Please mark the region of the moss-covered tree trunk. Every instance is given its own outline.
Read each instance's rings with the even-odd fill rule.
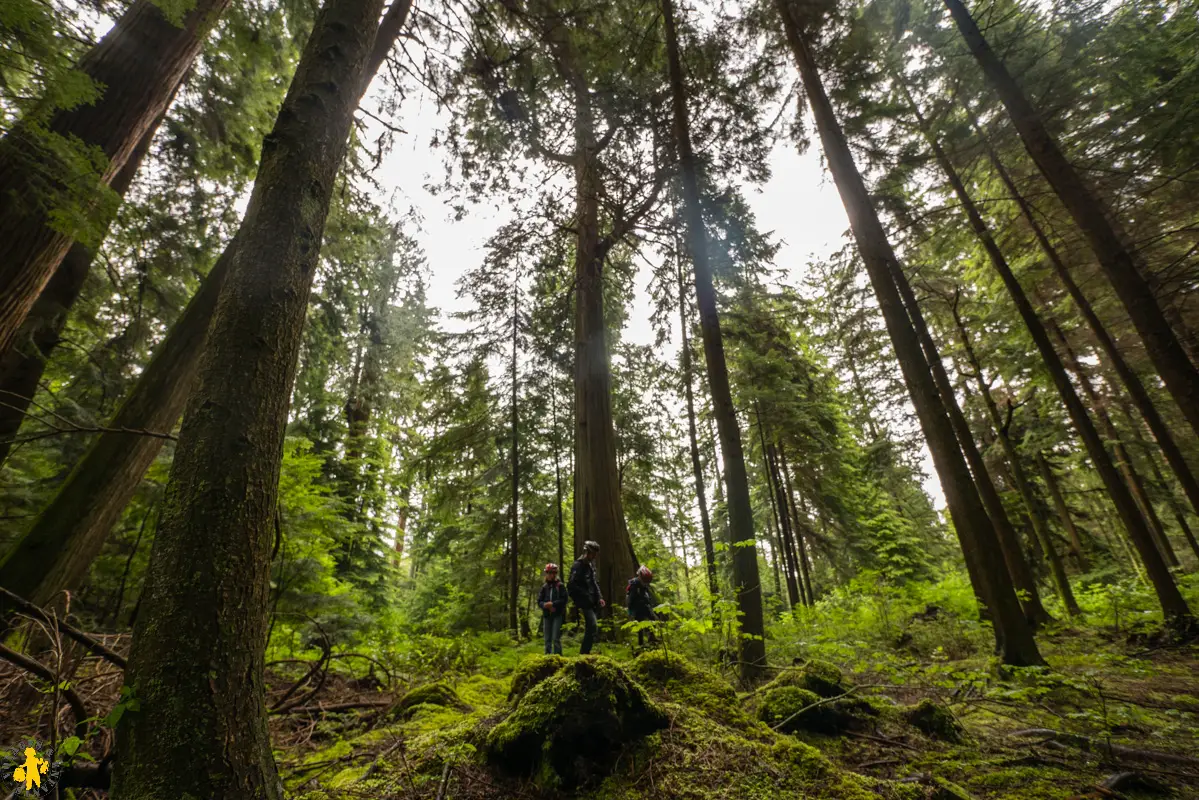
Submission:
[[[141,707],[121,719],[112,795],[117,800],[162,800],[189,797],[217,800],[274,800],[282,796],[267,729],[263,679],[273,527],[284,434],[309,292],[318,261],[329,204],[355,110],[369,80],[372,48],[377,38],[383,0],[331,0],[319,14],[272,132],[265,138],[255,186],[233,248],[229,271],[183,424],[150,563],[126,681]]]
[[[801,30],[800,21],[788,0],[775,0],[788,43],[797,64],[830,169],[848,215],[857,246],[866,268],[910,395],[936,468],[967,563],[973,560],[977,594],[984,600],[992,617],[997,647],[1006,663],[1020,666],[1044,663],[1007,573],[1000,545],[963,456],[920,345],[890,272],[897,260],[850,151]]]
[[[71,309],[83,290],[96,251],[82,242],[74,242],[40,294],[17,332],[13,347],[0,359],[0,464],[4,463],[40,382],[50,355],[59,342]],[[132,184],[165,115],[165,110],[145,133],[111,184],[112,191],[122,199]],[[106,223],[101,239],[108,233]]]
[[[137,146],[163,113],[198,53],[207,34],[230,0],[198,0],[176,25],[153,0],[138,0],[123,13],[111,30],[75,66],[102,90],[95,102],[84,102],[62,111],[48,106],[34,113],[49,113],[49,120],[36,126],[19,122],[0,142],[0,359],[7,354],[22,323],[70,249],[73,238],[61,222],[77,210],[105,226],[116,209],[105,189],[128,161]],[[80,166],[93,154],[101,156],[96,168]],[[88,149],[88,157],[78,152],[81,146]]]
[[[760,673],[766,659],[764,616],[751,502],[740,428],[733,403],[711,268],[699,188],[699,167],[692,148],[686,91],[672,0],[662,0],[669,77],[673,115],[674,143],[678,153],[688,248],[693,266],[698,310],[709,388],[725,472],[733,584],[740,614],[740,673],[743,680],[755,679]]]
[[[139,434],[132,431],[169,432],[175,425],[187,402],[207,333],[238,240],[236,236],[218,259],[128,395],[106,427],[110,429],[97,437],[47,507],[0,561],[0,584],[40,605],[50,602],[60,591],[77,589],[112,529],[165,442],[164,438]],[[374,74],[406,19],[410,1],[395,4],[380,27],[379,43],[370,60],[369,74]],[[0,630],[4,630],[13,610],[0,599]]]
[[[1046,128],[1041,117],[998,55],[994,52],[961,0],[943,0],[968,47],[978,62],[988,82],[999,96],[1026,149],[1083,234],[1141,337],[1146,351],[1195,434],[1199,437],[1199,370],[1191,361],[1165,316],[1131,249],[1119,234],[1104,203],[1087,185]]]

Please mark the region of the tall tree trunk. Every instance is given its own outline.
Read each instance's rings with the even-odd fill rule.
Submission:
[[[167,432],[174,427],[188,399],[213,315],[241,233],[224,250],[181,315],[155,351],[154,356],[107,426],[109,430],[99,435],[30,529],[11,547],[0,562],[0,584],[40,605],[50,602],[60,591],[77,588],[165,441],[162,437],[142,435],[138,431]],[[379,43],[369,64],[371,75],[381,65],[405,20],[410,1],[395,2],[379,29]],[[0,599],[0,631],[4,630],[13,610]]]
[[[973,559],[977,593],[983,598],[992,617],[997,646],[1005,662],[1015,665],[1043,664],[1030,627],[1004,568],[1001,548],[963,456],[919,343],[891,274],[891,267],[897,260],[855,163],[788,0],[776,0],[786,37],[795,57],[833,177],[845,206],[860,255],[863,260],[946,497],[956,533],[969,565]]]
[[[699,187],[699,167],[692,148],[685,86],[672,0],[662,0],[669,76],[671,88],[675,144],[679,154],[684,211],[688,245],[694,269],[696,292],[709,386],[725,470],[729,523],[729,543],[732,553],[733,585],[741,615],[740,674],[745,682],[760,675],[766,659],[764,617],[753,516],[740,429],[733,404],[711,269]]]
[[[1030,204],[1021,193],[993,147],[975,122],[974,127],[980,139],[986,144],[993,167],[1033,233],[1040,247],[1086,322],[1112,370],[1116,373],[1172,470],[1196,514],[1199,514],[1199,482],[1184,456],[1168,426],[1156,408],[1144,384],[1122,355],[1114,339],[1101,321],[1037,219]]]
[[[677,266],[679,312],[680,318],[682,370],[688,423],[689,446],[695,489],[700,516],[709,591],[713,599],[720,594],[711,524],[699,447],[692,378],[693,371],[686,315],[686,296],[681,257]]]
[[[511,468],[512,474],[510,554],[509,611],[509,627],[515,636],[518,632],[518,603],[520,587],[519,550],[519,509],[520,475],[519,450],[518,375],[519,333],[519,272],[513,283],[512,358],[510,372],[511,389],[510,393],[511,411]]]
[[[153,0],[138,0],[126,10],[110,31],[75,66],[102,90],[97,101],[55,111],[47,98],[39,112],[50,112],[48,121],[34,125],[21,121],[0,142],[0,359],[7,354],[22,323],[70,249],[74,237],[63,231],[59,215],[81,212],[105,228],[115,210],[105,188],[128,162],[136,147],[161,116],[229,0],[199,0],[176,25]],[[97,172],[80,175],[71,151],[83,146],[107,160]]]
[[[994,529],[1010,577],[1015,587],[1021,594],[1020,601],[1026,617],[1034,627],[1052,621],[1052,617],[1042,603],[1034,575],[1026,560],[1018,535],[1010,520],[958,401],[915,294],[901,265],[897,261],[890,264],[893,279],[907,308],[908,314],[916,334],[920,341],[943,405],[947,412],[961,450],[973,475],[975,485]]]
[[[555,500],[557,531],[558,555],[558,565],[560,570],[565,569],[564,521],[563,510],[563,497],[558,436],[559,430],[556,405],[557,388],[554,382],[554,375],[551,370],[550,378],[552,445],[554,463],[555,485]]]
[[[632,574],[634,567],[619,488],[611,392],[611,373],[603,299],[604,267],[608,247],[599,234],[599,210],[600,178],[598,174],[597,145],[590,88],[581,77],[573,76],[575,105],[576,270],[575,376],[577,428],[576,443],[575,536],[577,543],[592,539],[601,545],[602,556],[597,563],[601,592],[609,602],[623,602],[623,577]]]
[[[790,507],[794,524],[794,537],[796,549],[796,559],[799,565],[802,594],[806,606],[810,607],[814,606],[814,588],[803,533],[804,525],[802,516],[796,502],[796,492],[793,484],[790,467],[787,461],[784,448],[780,446],[779,451],[780,467],[784,481],[786,499]]]
[[[72,308],[83,290],[96,251],[81,242],[74,242],[18,330],[13,347],[0,360],[0,466],[4,463],[39,385],[50,355],[59,342]],[[169,100],[163,111],[139,141],[125,164],[112,180],[111,189],[122,199],[132,184],[170,105]],[[109,225],[105,224],[100,240],[106,237]]]
[[[969,48],[980,65],[989,83],[999,96],[1028,152],[1083,234],[1142,338],[1146,351],[1195,434],[1199,437],[1199,371],[1191,361],[1165,316],[1132,251],[1117,231],[1103,202],[1085,183],[1046,128],[1040,116],[997,54],[993,51],[961,0],[943,0]]]
[[[944,150],[929,128],[915,103],[904,86],[904,92],[920,127],[967,217],[970,227],[985,251],[993,267],[1002,279],[1033,339],[1077,427],[1081,429],[1091,423],[1073,389],[1040,321],[997,245],[990,231]],[[1025,489],[1022,493],[1039,543],[1050,564],[1056,588],[1066,610],[1072,617],[1081,614],[1060,557],[1056,550],[1044,521],[1031,503],[1029,484],[1025,481]],[[1024,472],[1013,447],[1009,454],[1013,473]],[[994,408],[989,392],[984,388],[990,407]],[[999,430],[1000,435],[1006,439],[1006,430]],[[955,307],[955,320],[961,323]],[[980,370],[978,378],[982,384],[982,375]],[[1081,419],[1076,418],[1081,411]]]
[[[1164,527],[1141,478],[1106,409],[1104,400],[1099,394],[1069,341],[1055,320],[1049,319],[1048,326],[1062,348],[1071,369],[1091,404],[1095,414],[1110,444],[1116,465],[1141,512],[1159,552],[1169,566],[1176,567],[1179,562],[1167,537]]]
[[[1153,449],[1141,436],[1134,433],[1135,439],[1139,447],[1144,454],[1153,476],[1155,482],[1161,489],[1180,529],[1194,554],[1199,558],[1199,542],[1187,521],[1185,509],[1172,490],[1157,463]],[[1135,429],[1135,415],[1125,398],[1119,398],[1122,411],[1131,428]]]
[[[149,567],[144,609],[136,624],[126,680],[141,708],[121,719],[112,791],[114,800],[147,800],[166,797],[259,800],[280,798],[284,790],[275,769],[267,726],[263,679],[270,559],[280,466],[289,404],[311,284],[317,266],[329,204],[357,104],[368,84],[383,0],[331,0],[319,13],[272,132],[266,137],[255,186],[236,239],[226,283],[183,424]]]
[[[1060,484],[1052,467],[1042,452],[1038,451],[1036,455],[1036,460],[1039,471],[1049,491],[1059,519],[1063,527],[1067,531],[1071,544],[1072,552],[1079,569],[1084,572],[1089,568],[1083,550],[1080,536],[1061,489]]]
[[[782,569],[787,578],[788,600],[788,607],[794,609],[794,599],[797,594],[793,576],[784,546],[784,534],[779,507],[776,501],[776,486],[772,453],[767,444],[759,406],[755,401],[755,422],[758,430],[760,446],[763,458],[764,474],[774,527],[775,537],[772,541],[772,550],[775,555],[776,577],[776,593],[782,596],[782,588],[779,580],[777,556],[781,553],[783,558]]]
[[[772,443],[767,447],[766,454],[772,497],[777,499],[777,510],[780,520],[780,528],[782,536],[782,545],[789,603],[792,609],[806,602],[799,579],[799,567],[795,549],[790,508],[786,501],[777,458],[777,448]]]

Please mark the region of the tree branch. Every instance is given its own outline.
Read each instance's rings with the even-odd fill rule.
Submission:
[[[127,668],[126,659],[108,648],[98,641],[63,621],[53,618],[35,605],[1,586],[0,595],[4,597],[21,611],[38,620],[56,629],[63,634],[81,644],[90,652],[108,661],[123,670]]]

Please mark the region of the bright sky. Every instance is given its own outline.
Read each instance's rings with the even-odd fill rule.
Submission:
[[[412,94],[402,108],[397,123],[408,133],[398,139],[374,177],[393,194],[380,200],[399,214],[414,208],[422,222],[420,230],[411,232],[424,249],[432,274],[428,294],[430,304],[441,310],[443,326],[453,331],[458,325],[449,315],[467,307],[469,302],[457,298],[456,280],[482,260],[484,244],[506,217],[504,213],[485,203],[474,207],[463,221],[455,221],[444,200],[424,187],[445,177],[441,151],[431,147],[431,138],[445,124],[432,99]],[[791,143],[779,143],[770,155],[771,180],[761,187],[749,187],[746,193],[760,230],[770,234],[782,244],[775,265],[786,270],[789,284],[799,285],[810,262],[828,257],[844,245],[849,223],[835,186],[823,165],[818,142],[801,155]],[[655,338],[650,326],[650,302],[645,287],[649,276],[643,274],[637,284],[644,290],[639,292],[624,335],[632,343],[651,344]],[[939,508],[945,505],[928,453],[924,453],[925,487]]]

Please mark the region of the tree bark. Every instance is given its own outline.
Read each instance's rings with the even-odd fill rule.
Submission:
[[[1105,407],[1104,399],[1099,395],[1066,336],[1054,320],[1050,319],[1048,326],[1062,348],[1071,369],[1091,404],[1102,428],[1110,443],[1116,465],[1139,508],[1158,550],[1169,566],[1174,567],[1180,565],[1166,534],[1164,527],[1141,478]]]
[[[319,13],[272,132],[266,137],[255,186],[232,250],[229,272],[180,435],[149,568],[144,608],[137,621],[126,680],[141,708],[121,719],[112,795],[115,800],[149,800],[187,796],[217,800],[277,800],[283,792],[270,749],[263,684],[270,565],[282,448],[306,309],[334,183],[343,160],[354,111],[368,83],[384,0],[331,0]]]
[[[557,531],[558,555],[558,565],[560,570],[565,569],[564,520],[562,504],[563,500],[558,434],[559,430],[556,406],[557,393],[552,370],[550,380],[552,439],[551,447],[553,451],[555,482],[555,500]]]
[[[1077,427],[1082,428],[1090,423],[1042,326],[978,210],[946,153],[930,130],[918,107],[904,88],[905,95],[938,164],[944,173],[967,217],[969,225],[985,251],[992,265],[1003,281],[1031,335]],[[1023,482],[1022,496],[1028,509],[1030,519],[1043,552],[1049,561],[1056,588],[1066,610],[1072,616],[1078,616],[1080,612],[1063,565],[1044,522],[1032,504],[1030,484],[1021,477],[1017,483]],[[1008,454],[1014,474],[1024,474],[1015,449],[1010,447]],[[994,417],[997,413],[979,370],[979,381]],[[955,307],[954,314],[964,337],[965,329]],[[999,429],[999,435],[1006,441],[1006,430]],[[997,430],[1003,424],[996,419]],[[1080,411],[1082,420],[1076,418]]]
[[[1052,467],[1042,452],[1038,451],[1036,455],[1036,459],[1039,471],[1049,491],[1059,519],[1070,539],[1072,552],[1079,569],[1084,572],[1089,568],[1083,550],[1080,536],[1061,489],[1060,484]]]
[[[811,570],[806,549],[803,532],[802,516],[795,500],[796,496],[791,475],[791,471],[785,455],[785,449],[780,446],[779,451],[780,466],[784,481],[786,498],[791,510],[794,523],[794,537],[796,549],[796,558],[799,564],[801,585],[804,602],[808,607],[814,606],[814,590],[811,574]]]
[[[1007,426],[992,396],[983,374],[981,364],[972,346],[967,329],[955,305],[952,310],[962,344],[972,368],[975,372],[977,382],[997,437],[1007,457],[1014,484],[1028,513],[1028,517],[1041,551],[1048,560],[1058,594],[1069,614],[1074,617],[1081,613],[1071,588],[1059,554],[1054,546],[1045,522],[1038,512],[1034,500],[1032,485],[1027,476],[1017,450],[1008,433]]]
[[[806,602],[799,580],[799,569],[795,550],[790,508],[785,500],[783,484],[779,472],[776,447],[772,444],[766,449],[766,455],[773,502],[773,498],[777,498],[777,511],[779,515],[785,571],[789,602],[792,609]]]
[[[53,499],[30,528],[0,560],[0,584],[40,605],[50,602],[61,590],[78,588],[113,527],[164,444],[164,439],[120,432],[124,430],[167,431],[174,427],[188,399],[213,315],[238,241],[236,235],[215,263],[126,398],[107,426],[112,431],[99,434]],[[379,45],[370,60],[370,75],[381,65],[405,20],[410,1],[396,3],[379,28]],[[0,601],[0,631],[4,630],[13,610]]]
[[[510,552],[509,611],[509,627],[515,636],[518,632],[518,604],[520,585],[519,550],[519,505],[520,479],[519,446],[518,379],[519,330],[519,272],[513,282],[512,358],[510,370],[511,434],[511,466],[512,474]]]
[[[961,450],[973,475],[975,486],[994,529],[1010,577],[1015,587],[1022,595],[1020,599],[1026,618],[1035,627],[1053,621],[1052,617],[1042,603],[1035,578],[1021,547],[1019,537],[1009,518],[967,421],[962,411],[918,301],[904,271],[897,261],[891,264],[893,278],[905,304],[916,335],[920,341],[943,405],[947,412]]]
[[[748,681],[760,675],[766,659],[764,617],[752,508],[740,430],[732,397],[704,224],[699,185],[699,166],[692,148],[685,86],[672,0],[662,0],[669,76],[672,99],[675,144],[679,155],[684,212],[688,245],[694,270],[697,302],[710,392],[725,470],[733,585],[741,615],[740,672],[742,680]]]
[[[992,49],[961,0],[943,0],[969,48],[975,57],[988,81],[999,96],[1026,149],[1083,234],[1141,337],[1147,353],[1196,436],[1199,436],[1199,374],[1165,316],[1133,253],[1118,233],[1103,202],[1085,183],[1046,128],[1040,116],[1001,60]]]
[[[73,206],[105,227],[115,209],[107,208],[104,189],[124,167],[137,146],[164,111],[201,48],[207,34],[228,5],[229,0],[198,0],[179,25],[170,21],[152,0],[139,0],[129,7],[103,39],[81,58],[76,67],[102,90],[98,100],[61,111],[45,105],[35,113],[49,113],[45,128],[22,120],[0,142],[0,358],[6,357],[20,327],[71,247],[73,238],[60,216],[70,217]],[[104,158],[103,166],[88,174],[78,174],[80,162],[69,155],[81,145]]]
[[[692,379],[693,369],[686,319],[686,298],[682,264],[681,258],[677,266],[679,312],[680,318],[682,368],[688,425],[689,447],[696,495],[700,515],[709,590],[713,600],[720,594],[711,524],[699,447]]]
[[[1031,206],[1019,190],[989,141],[975,123],[974,128],[987,147],[992,165],[1032,231],[1040,247],[1086,322],[1108,363],[1126,388],[1133,403],[1148,428],[1196,514],[1199,514],[1199,482],[1184,456],[1168,426],[1156,408],[1144,384],[1122,355],[1114,339],[1103,324],[1038,221]]]
[[[81,242],[74,242],[20,326],[13,345],[0,361],[0,466],[6,460],[40,382],[51,353],[60,340],[71,310],[81,293],[88,277],[96,251]],[[125,164],[112,180],[111,189],[122,199],[133,182],[170,104],[169,100],[163,111],[139,141]],[[110,225],[106,224],[101,240],[106,236]]]
[[[969,564],[973,558],[977,593],[983,598],[992,617],[997,647],[1005,662],[1015,665],[1034,665],[1044,663],[1005,570],[1000,546],[963,456],[914,330],[891,275],[892,266],[897,260],[855,163],[788,0],[776,0],[777,8],[813,112],[829,166],[847,212],[860,255],[863,260],[946,497],[955,531]]]

